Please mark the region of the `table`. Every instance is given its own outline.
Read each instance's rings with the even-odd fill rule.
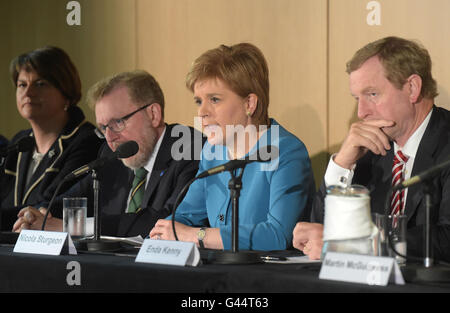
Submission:
[[[394,292],[450,292],[450,284],[442,283],[425,284],[409,283],[403,286],[391,285],[385,287],[319,280],[320,263],[310,264],[272,264],[268,263],[247,265],[231,265],[203,264],[197,267],[183,267],[152,264],[134,263],[134,257],[105,254],[86,254],[53,256],[13,253],[13,245],[0,245],[0,292],[134,292],[157,293],[279,293],[344,292]]]

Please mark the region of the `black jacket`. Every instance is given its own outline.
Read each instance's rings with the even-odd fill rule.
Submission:
[[[147,185],[140,212],[134,213],[125,213],[128,198],[134,176],[134,172],[117,159],[110,161],[97,171],[97,178],[99,182],[99,209],[101,217],[101,235],[107,235],[123,237],[140,235],[146,237],[158,219],[164,218],[171,214],[176,197],[189,180],[194,177],[198,170],[199,157],[204,140],[201,134],[192,128],[175,124],[167,125],[155,162],[150,179]],[[64,195],[69,196],[88,196],[88,216],[92,216],[93,201],[94,197],[93,193],[92,176],[88,175]],[[172,155],[172,148],[179,149],[181,134],[171,134],[175,126],[185,129],[191,138],[188,145],[182,147],[189,150],[189,160],[175,160]],[[106,142],[100,150],[99,157],[108,157],[113,153]],[[53,211],[60,212],[62,208],[62,195],[55,203]],[[197,150],[192,146],[193,140],[197,140]]]
[[[450,156],[450,112],[445,109],[434,106],[432,114],[428,125],[419,145],[411,175],[412,177],[423,172],[431,167],[447,160]],[[384,214],[386,198],[392,181],[393,147],[386,156],[375,155],[369,151],[366,155],[357,162],[352,183],[366,186],[370,190],[371,202],[371,211]],[[431,214],[433,241],[433,252],[436,259],[450,261],[450,166],[435,176],[432,182],[433,191],[432,195],[433,207]],[[425,215],[424,184],[417,184],[409,188],[406,201],[404,214],[407,215],[408,223],[407,242],[408,256],[423,256]],[[323,182],[314,201],[312,221],[323,223],[324,213],[324,198],[326,194],[325,184]]]
[[[10,153],[6,159],[0,177],[1,206],[2,212],[1,230],[10,231],[17,218],[17,214],[20,208],[28,205],[37,206],[42,203],[49,202],[59,183],[72,171],[96,158],[100,147],[103,141],[97,137],[94,131],[95,127],[91,123],[87,122],[81,109],[77,107],[70,107],[69,112],[69,121],[44,157],[27,186],[26,181],[28,168],[34,151]],[[24,136],[33,136],[32,129],[21,131],[13,137],[11,143],[15,143]],[[60,192],[61,194],[77,181],[73,181],[61,187]]]

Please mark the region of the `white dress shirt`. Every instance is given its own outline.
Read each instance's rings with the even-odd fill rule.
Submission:
[[[152,154],[146,165],[144,167],[148,172],[146,180],[146,187],[147,187],[156,159],[156,157],[160,148],[166,129],[166,127],[165,127],[153,150]],[[94,234],[94,219],[93,217],[89,217],[87,218],[86,229],[86,235],[87,237],[95,235]],[[126,207],[124,208],[125,212],[128,207],[130,199],[131,191],[131,189],[128,198]]]
[[[166,130],[166,128],[165,127],[154,148],[152,153],[148,161],[144,166],[144,167],[147,171],[146,183],[145,188],[146,188],[149,182],[151,175],[156,159],[159,150]],[[130,191],[127,202],[127,207],[124,209],[126,210],[129,204],[131,193],[131,189]]]
[[[410,178],[416,156],[417,150],[429,122],[433,109],[432,109],[422,123],[411,136],[403,147],[401,147],[394,142],[394,155],[399,149],[408,159],[404,171],[404,176],[405,180]],[[337,185],[344,187],[352,184],[352,180],[354,175],[355,164],[350,170],[337,165],[334,161],[335,154],[333,154],[330,159],[324,178],[326,186]],[[407,190],[406,188],[404,196],[404,202],[406,204]]]

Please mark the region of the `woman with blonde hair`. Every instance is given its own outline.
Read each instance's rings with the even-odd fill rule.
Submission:
[[[195,61],[187,76],[186,85],[193,93],[203,131],[208,140],[203,149],[199,169],[199,173],[232,160],[249,158],[262,151],[269,155],[268,146],[274,147],[270,153],[272,159],[269,163],[252,162],[243,169],[235,170],[235,175],[242,175],[242,188],[239,201],[239,248],[246,250],[280,250],[288,248],[292,241],[292,231],[297,221],[308,218],[311,194],[314,190],[310,161],[307,150],[301,141],[268,116],[269,94],[269,75],[266,60],[258,48],[248,42],[231,46],[222,45],[203,54]],[[175,214],[176,232],[179,240],[193,242],[201,247],[227,250],[231,249],[232,211],[228,183],[231,177],[227,171],[195,181],[190,187],[184,199],[179,206]],[[175,240],[170,217],[165,220],[159,220],[150,233],[150,237],[156,239]]]

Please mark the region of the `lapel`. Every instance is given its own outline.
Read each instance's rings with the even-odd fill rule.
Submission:
[[[428,169],[435,164],[435,152],[439,145],[440,139],[440,135],[441,122],[439,118],[438,108],[434,107],[429,123],[419,145],[411,174],[412,177]],[[412,217],[422,201],[423,197],[423,188],[422,184],[417,184],[408,188],[405,210],[408,220]]]
[[[29,196],[42,182],[47,174],[51,172],[59,172],[59,168],[55,168],[54,166],[56,162],[61,155],[63,151],[62,146],[62,140],[60,136],[55,142],[50,149],[45,155],[33,174],[29,182],[23,190],[21,194],[21,204],[25,204]],[[21,173],[19,173],[19,178],[21,182],[22,180],[24,187],[26,183],[26,173],[28,169],[29,163],[31,160],[33,152],[26,152],[26,163],[21,161]]]
[[[127,236],[136,221],[148,208],[151,204],[150,200],[151,200],[155,192],[171,161],[171,150],[172,144],[175,139],[170,136],[172,126],[166,124],[166,130],[159,149],[145,192],[141,207],[143,209],[135,213],[124,213],[123,217],[121,218],[118,230],[118,236]],[[134,175],[133,171],[129,170],[130,175],[129,182],[130,190]]]
[[[68,112],[69,114],[69,121],[50,149],[45,155],[43,159],[30,179],[30,183],[26,186],[26,175],[33,152],[29,152],[23,153],[22,159],[17,160],[19,163],[17,169],[15,192],[15,205],[25,204],[30,195],[42,182],[47,174],[51,172],[59,172],[60,169],[55,166],[61,166],[60,164],[56,165],[58,160],[64,152],[65,141],[68,141],[76,135],[80,127],[87,122],[84,118],[84,113],[77,107],[71,105]],[[21,187],[20,185],[16,182],[21,182]]]
[[[171,150],[173,142],[177,138],[172,138],[170,134],[171,134],[172,125],[166,125],[166,130],[159,149],[150,177],[149,181],[147,185],[141,207],[144,209],[148,207],[150,200],[157,189],[157,187],[169,166],[172,159],[171,154]]]
[[[59,147],[59,137],[57,140],[52,146],[48,152],[49,153],[46,153],[44,157],[36,169],[36,170],[31,179],[31,183],[37,180],[41,175],[43,173],[54,164],[55,160],[58,158],[61,153],[61,149]]]
[[[20,152],[18,155],[16,174],[15,184],[14,205],[17,206],[22,203],[23,196],[25,192],[26,188],[25,184],[26,178],[27,167],[31,159],[33,151],[28,151],[26,152]]]

